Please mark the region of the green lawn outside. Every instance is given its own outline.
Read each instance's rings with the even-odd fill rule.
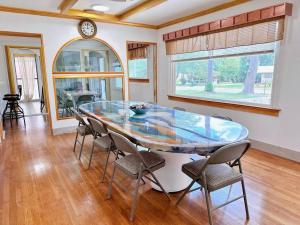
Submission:
[[[194,97],[207,98],[225,100],[241,100],[258,98],[262,98],[266,99],[267,95],[268,94],[264,94],[263,90],[261,86],[262,85],[255,85],[255,90],[259,93],[251,94],[246,94],[242,92],[243,88],[243,83],[233,83],[225,84],[227,83],[223,83],[221,84],[214,84],[214,92],[208,92],[204,91],[205,87],[204,85],[198,86],[185,86],[177,85],[176,92],[177,95],[192,96]]]
[[[259,94],[253,94],[235,93],[225,93],[207,92],[203,91],[187,90],[177,90],[176,93],[177,95],[181,95],[198,97],[209,98],[227,100],[233,100],[244,99],[253,98],[262,97],[265,95]]]

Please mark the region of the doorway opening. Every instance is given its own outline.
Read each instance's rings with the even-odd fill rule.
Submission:
[[[1,72],[0,77],[0,110],[1,118],[0,127],[3,127],[4,131],[20,129],[20,131],[25,130],[29,131],[28,128],[33,128],[36,120],[34,118],[38,118],[37,116],[44,121],[44,125],[52,134],[52,126],[49,105],[49,100],[47,79],[45,65],[43,42],[42,35],[35,33],[25,33],[4,31],[0,31],[0,68]]]
[[[13,67],[9,69],[11,73],[9,76],[14,76],[10,78],[10,85],[11,89],[15,90],[15,93],[19,94],[20,98],[20,105],[24,111],[25,117],[33,116],[42,115],[46,114],[45,102],[44,95],[40,57],[40,51],[39,47],[16,47],[6,46],[7,58],[9,60],[8,65]]]
[[[29,116],[40,115],[44,113],[45,109],[44,105],[43,88],[41,76],[41,68],[39,56],[39,50],[35,51],[32,49],[28,49],[28,54],[13,54],[13,61],[16,83],[17,87],[20,98],[20,105],[24,110],[25,116]],[[17,49],[23,51],[25,50]]]

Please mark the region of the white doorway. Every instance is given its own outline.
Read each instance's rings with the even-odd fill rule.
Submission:
[[[12,77],[9,79],[12,80],[11,86],[13,86],[15,93],[19,94],[21,98],[20,101],[20,106],[23,108],[25,116],[34,116],[46,114],[44,106],[44,98],[42,76],[40,58],[40,48],[36,47],[20,47],[22,48],[14,47],[12,48],[7,46],[7,54],[9,54],[8,58],[10,61],[9,63]]]

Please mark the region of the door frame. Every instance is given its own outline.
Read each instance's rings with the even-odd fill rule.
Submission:
[[[130,101],[130,83],[148,83],[149,79],[130,79],[129,74],[129,61],[128,44],[132,43],[136,43],[153,45],[155,46],[154,50],[153,69],[154,72],[153,77],[153,90],[154,102],[157,103],[158,101],[157,91],[158,89],[158,84],[157,77],[158,79],[157,72],[158,74],[157,67],[157,48],[158,44],[155,42],[136,41],[128,41],[127,39],[126,44],[126,52],[127,68],[127,72],[128,90],[128,98]]]
[[[8,73],[10,89],[11,93],[16,93],[14,79],[13,67],[12,66],[11,59],[10,48],[14,48],[39,49],[40,51],[40,61],[41,71],[42,81],[44,89],[44,95],[46,108],[47,118],[49,124],[49,128],[52,135],[53,135],[52,122],[51,110],[50,108],[49,95],[48,84],[46,67],[44,46],[43,35],[39,33],[28,33],[22,32],[4,31],[0,31],[0,36],[26,37],[39,38],[41,42],[41,43],[40,47],[32,46],[15,46],[9,45],[5,46],[6,61]]]

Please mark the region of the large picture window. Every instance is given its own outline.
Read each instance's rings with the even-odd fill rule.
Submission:
[[[217,100],[231,102],[238,102],[246,104],[265,105],[272,105],[272,93],[274,73],[274,69],[276,50],[279,44],[276,41],[271,43],[253,45],[207,51],[202,51],[172,55],[170,56],[172,79],[172,94],[180,96]]]

